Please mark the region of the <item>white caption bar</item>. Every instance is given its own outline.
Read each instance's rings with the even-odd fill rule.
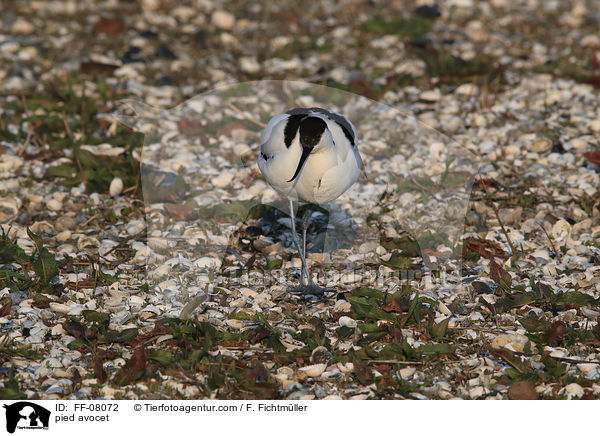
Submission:
[[[573,434],[592,429],[593,422],[589,417],[594,415],[597,402],[533,401],[525,403],[518,401],[267,401],[190,400],[186,401],[135,400],[70,401],[24,400],[20,401],[0,401],[4,408],[3,430],[16,435],[105,435],[109,432],[121,435],[170,435],[184,431],[191,435],[304,435],[377,435],[381,432],[392,431],[396,434],[425,434],[461,435],[484,431],[486,435],[506,435],[507,430],[518,429],[520,434],[541,434],[545,428],[553,435],[563,431]]]

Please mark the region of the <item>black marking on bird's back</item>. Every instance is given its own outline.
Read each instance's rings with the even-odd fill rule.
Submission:
[[[261,157],[266,161],[267,161],[273,156],[268,155],[263,152],[261,152]]]
[[[318,117],[306,116],[301,120],[299,129],[300,133],[300,142],[303,148],[308,148],[312,149],[320,142],[321,137],[327,126],[326,122]]]
[[[351,144],[353,146],[355,146],[355,142],[353,137],[352,135],[344,125],[338,123],[342,129],[344,133],[344,134]]]
[[[308,115],[312,112],[320,113],[325,115],[329,118],[337,123],[341,128],[344,134],[351,144],[352,146],[356,146],[356,139],[352,125],[349,120],[345,117],[341,115],[322,108],[316,107],[309,108],[294,108],[287,112],[289,114],[293,116],[296,115]]]
[[[306,116],[302,114],[298,114],[296,115],[291,115],[288,119],[284,131],[284,139],[286,147],[289,148],[299,129],[301,120]]]
[[[309,114],[310,111],[321,111],[321,112],[325,111],[324,109],[316,108],[295,108],[285,112],[288,114],[293,116],[297,115],[301,115],[305,116]]]

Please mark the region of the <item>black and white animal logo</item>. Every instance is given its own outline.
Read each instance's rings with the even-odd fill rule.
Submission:
[[[25,401],[21,401],[8,405],[4,405],[6,417],[6,428],[9,433],[14,433],[17,428],[22,429],[48,429],[51,412],[45,408],[34,403]]]

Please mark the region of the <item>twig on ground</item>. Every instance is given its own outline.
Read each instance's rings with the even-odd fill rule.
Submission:
[[[73,134],[63,113],[63,117],[62,117],[65,127],[67,134],[72,141],[74,140]]]
[[[28,107],[25,96],[22,92],[20,95],[22,100],[24,109],[24,113],[28,113],[29,112]]]
[[[28,133],[24,144],[22,148],[18,154],[21,158],[24,153],[30,142],[34,131],[33,126],[30,126],[28,130]]]
[[[554,242],[549,234],[544,227],[545,226],[540,225],[540,227],[548,239],[548,240],[550,243],[551,247],[555,254],[559,263],[562,263],[560,254],[555,245]]]
[[[94,215],[87,220],[87,221],[82,224],[82,228],[83,227],[87,225],[96,218],[99,217],[99,214],[96,214]]]
[[[80,116],[81,120],[81,137],[85,139],[85,119],[84,114],[85,114],[84,110],[85,106],[85,100],[83,99],[85,91],[85,85],[82,91],[82,95],[81,112]]]
[[[237,113],[243,118],[256,124],[262,128],[265,128],[267,125],[257,120],[252,117],[245,114],[238,108],[232,103],[228,103],[228,107]]]
[[[74,136],[67,121],[65,115],[64,117],[64,113],[62,118],[65,126],[66,131],[74,146],[74,156],[83,184],[86,185],[86,180],[81,163],[79,159],[79,148],[75,141]]]

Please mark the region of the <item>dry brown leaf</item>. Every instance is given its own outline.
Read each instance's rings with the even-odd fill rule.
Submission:
[[[93,28],[95,33],[104,33],[110,35],[114,35],[122,33],[126,31],[127,27],[125,23],[121,20],[112,18],[101,18],[94,24]]]
[[[482,257],[486,258],[491,259],[495,256],[502,257],[506,258],[506,254],[499,244],[495,243],[495,242],[478,238],[469,237],[464,240],[464,246],[470,251],[477,254]]]
[[[121,386],[129,384],[139,379],[144,375],[146,368],[146,354],[144,348],[139,348],[134,351],[132,356],[120,370],[118,371],[113,380],[116,384]]]
[[[100,355],[95,359],[94,364],[94,374],[99,383],[103,383],[106,381],[107,377],[106,373],[103,366],[103,359]]]
[[[12,299],[8,296],[6,296],[1,299],[0,300],[0,316],[3,317],[7,316],[10,312],[12,308]]]
[[[120,68],[118,65],[108,64],[97,62],[89,61],[87,62],[81,62],[80,67],[80,72],[82,73],[96,76],[97,75],[112,75],[116,69]]]
[[[406,312],[409,310],[409,306],[405,304],[401,301],[399,299],[395,298],[388,304],[382,307],[382,311],[383,310],[387,312],[395,312],[399,313]]]
[[[563,340],[566,332],[566,324],[562,321],[556,321],[549,326],[545,331],[543,335],[543,339],[548,345],[552,346],[556,346],[560,344]]]
[[[531,382],[523,381],[519,381],[510,386],[508,390],[508,398],[511,400],[536,400],[540,398],[535,390],[535,385]]]
[[[496,358],[504,361],[513,367],[513,368],[522,373],[525,373],[529,371],[528,364],[524,362],[513,352],[505,348],[495,348],[489,347],[488,349],[492,355]]]
[[[66,321],[62,324],[65,331],[77,339],[83,339],[85,336],[85,330],[84,326],[80,323],[76,321]]]

